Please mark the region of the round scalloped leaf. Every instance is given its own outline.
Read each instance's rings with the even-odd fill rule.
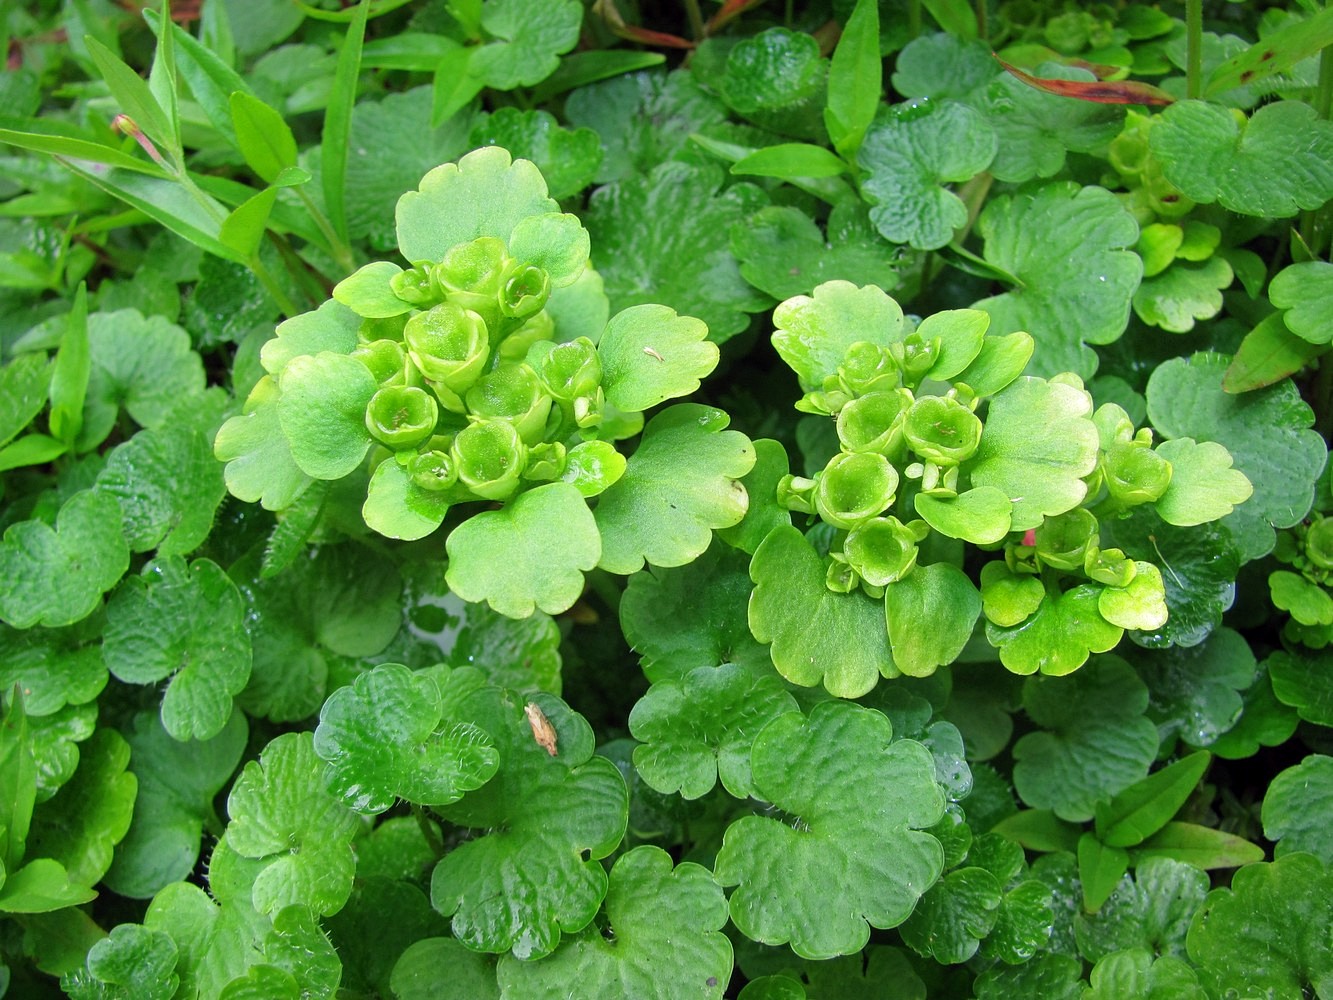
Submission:
[[[1180,526],[1191,526],[1219,519],[1231,513],[1235,507],[1249,499],[1253,493],[1253,486],[1243,473],[1233,468],[1233,457],[1223,446],[1213,442],[1197,442],[1187,436],[1164,441],[1155,452],[1171,463],[1171,480],[1166,490],[1155,504],[1156,511],[1166,522]]]
[[[1333,596],[1321,586],[1308,580],[1302,575],[1287,570],[1278,570],[1269,574],[1270,597],[1274,606],[1280,610],[1287,611],[1300,625],[1321,626],[1333,625]]]
[[[720,931],[727,921],[727,903],[722,891],[707,869],[687,861],[673,868],[670,856],[658,847],[644,845],[619,857],[611,871],[605,905],[608,930],[597,929],[564,942],[556,952],[540,963],[519,961],[507,955],[501,959],[497,974],[503,995],[535,1000],[562,1000],[574,996],[600,1000],[631,998],[638,1000],[677,1000],[684,997],[721,998],[729,983],[732,969],[732,944]]]
[[[645,304],[625,309],[612,317],[598,343],[597,352],[603,371],[602,384],[607,400],[622,411],[632,412],[646,410],[668,399],[689,395],[698,389],[701,379],[716,367],[719,357],[717,345],[706,340],[709,331],[702,322],[689,316],[679,316],[667,306]]]
[[[988,120],[973,108],[952,101],[936,102],[924,100],[895,106],[868,130],[857,157],[867,175],[861,186],[871,206],[870,219],[886,240],[924,250],[938,249],[951,241],[955,231],[966,224],[969,212],[961,199],[941,185],[969,180],[989,167],[998,147],[998,139]]]
[[[139,924],[123,923],[114,927],[108,936],[96,941],[87,951],[85,966],[62,977],[61,988],[75,1000],[129,1000],[171,1000],[180,985],[180,977],[175,971],[178,959],[178,946],[167,933],[149,929]]]
[[[1230,358],[1224,355],[1200,353],[1188,359],[1174,358],[1157,367],[1147,383],[1148,416],[1157,432],[1167,439],[1189,437],[1201,442],[1217,442],[1229,451],[1237,467],[1253,484],[1253,496],[1227,521],[1236,525],[1245,561],[1270,552],[1276,538],[1272,528],[1290,527],[1302,519],[1313,504],[1315,480],[1326,461],[1327,445],[1311,428],[1314,414],[1290,379],[1238,396],[1224,392],[1221,383]]]
[[[1160,161],[1165,178],[1193,201],[1204,204],[1218,201],[1226,208],[1241,214],[1272,218],[1287,218],[1303,209],[1316,210],[1333,195],[1333,124],[1320,120],[1313,107],[1299,101],[1280,101],[1260,107],[1247,121],[1226,107],[1197,100],[1178,101],[1161,112],[1149,133],[1150,151]]]
[[[396,212],[399,248],[408,261],[439,261],[452,246],[483,236],[497,237],[507,244],[516,225],[529,216],[560,212],[558,203],[548,197],[546,183],[537,167],[530,160],[512,160],[506,150],[495,145],[473,151],[456,162],[437,166],[423,177],[418,190],[405,193],[398,201]]]
[[[590,252],[590,236],[576,216],[568,213],[550,213],[525,217],[516,224],[508,240],[508,249],[512,256],[523,263],[538,266],[546,272],[554,287],[563,287],[574,283],[586,266]]]
[[[1128,664],[1114,656],[1102,656],[1070,677],[1031,677],[1024,686],[1024,708],[1043,731],[1030,733],[1015,743],[1013,779],[1016,791],[1031,808],[1051,809],[1061,818],[1078,823],[1093,818],[1095,803],[1113,796],[1147,775],[1159,745],[1156,728],[1144,714],[1148,700],[1147,688]]]
[[[825,563],[797,528],[784,525],[773,530],[755,552],[749,571],[755,587],[749,606],[749,626],[756,640],[771,643],[770,655],[779,672],[793,683],[807,687],[822,683],[830,693],[843,698],[859,697],[874,688],[880,676],[893,677],[899,674],[890,651],[883,605],[858,590],[843,595],[827,589]]]
[[[248,730],[244,713],[236,711],[220,733],[210,740],[182,743],[172,738],[162,726],[158,713],[143,712],[136,715],[127,739],[131,752],[131,769],[138,782],[133,821],[127,835],[117,846],[114,862],[104,878],[107,886],[120,895],[142,899],[150,898],[167,884],[187,878],[199,859],[203,827],[214,819],[213,798],[231,779],[245,750]]]
[[[1333,726],[1333,649],[1312,650],[1296,647],[1289,651],[1276,651],[1267,659],[1273,690],[1279,701],[1295,708],[1302,719],[1324,726]]]
[[[451,673],[440,688],[432,677],[409,670],[400,664],[380,664],[332,694],[322,707],[314,744],[316,753],[330,764],[328,786],[350,808],[364,815],[375,815],[388,809],[399,800],[434,806],[450,804],[491,779],[499,763],[489,735],[450,711],[460,695],[451,689],[466,681],[466,674]]]
[[[1302,851],[1315,855],[1327,866],[1333,864],[1333,831],[1329,829],[1328,818],[1333,812],[1333,757],[1321,754],[1310,754],[1298,765],[1285,769],[1272,780],[1265,795],[1262,808],[1264,837],[1277,843],[1274,852],[1275,858]]]
[[[739,479],[751,470],[756,461],[755,449],[745,434],[725,430],[730,418],[722,411],[702,404],[684,403],[663,410],[648,422],[637,450],[630,458],[625,473],[600,496],[594,514],[601,539],[600,568],[622,574],[637,572],[646,562],[659,566],[679,566],[693,559],[709,548],[713,530],[739,524],[746,512],[749,497]]]
[[[1291,854],[1272,863],[1249,864],[1235,873],[1230,889],[1215,889],[1196,913],[1187,938],[1188,954],[1211,994],[1221,996],[1227,990],[1241,990],[1244,994],[1294,998],[1327,994],[1333,984],[1333,943],[1327,930],[1333,925],[1333,873],[1311,854]]]
[[[1274,277],[1269,288],[1269,300],[1280,309],[1284,309],[1283,322],[1291,332],[1312,344],[1323,345],[1333,341],[1333,264],[1318,260],[1289,265]]]
[[[696,668],[681,680],[656,682],[635,705],[629,716],[630,733],[643,744],[634,749],[633,762],[642,779],[659,792],[695,799],[711,791],[719,778],[729,794],[743,800],[753,793],[750,766],[750,750],[756,733],[776,716],[799,708],[772,670],[761,672],[735,663]]]
[[[1208,994],[1200,984],[1195,972],[1184,960],[1170,956],[1155,957],[1151,951],[1136,949],[1109,955],[1098,961],[1090,976],[1090,988],[1084,995],[1084,1000],[1119,1000],[1126,997],[1134,997],[1140,1000],[1207,1000]]]
[[[349,354],[357,345],[357,333],[362,318],[341,303],[328,299],[316,309],[285,320],[277,326],[275,336],[265,342],[260,350],[261,363],[268,374],[276,377],[293,357],[318,354],[327,351],[340,354]]]
[[[445,542],[450,561],[446,578],[450,589],[467,601],[485,601],[495,610],[511,618],[527,618],[537,608],[554,615],[571,608],[583,591],[583,573],[596,567],[603,551],[597,525],[581,493],[569,483],[555,482],[523,493],[500,510],[480,512],[453,530]]]
[[[774,26],[737,42],[726,57],[724,72],[714,85],[720,96],[736,112],[772,130],[813,138],[806,118],[816,118],[825,101],[828,61],[821,56],[819,42],[808,33]]]
[[[578,39],[584,9],[576,0],[493,0],[481,9],[481,26],[495,40],[474,51],[468,65],[468,72],[486,86],[501,90],[509,90],[537,85],[559,67],[559,55],[572,50]]]
[[[1107,586],[1099,595],[1097,604],[1098,612],[1109,624],[1128,630],[1158,630],[1166,623],[1168,616],[1162,574],[1155,564],[1142,561],[1134,561],[1135,574],[1126,587]]]
[[[244,413],[227,420],[218,431],[213,445],[214,457],[226,464],[224,474],[227,489],[237,498],[249,503],[259,502],[267,510],[281,510],[295,502],[313,481],[296,465],[287,439],[282,432],[277,405],[280,394],[276,382],[266,375],[256,385],[246,402]]]
[[[977,229],[984,239],[985,259],[1020,282],[1014,290],[973,303],[993,317],[992,336],[1025,330],[1036,339],[1033,373],[1047,375],[1069,370],[1089,377],[1096,368],[1097,357],[1088,345],[1117,341],[1127,324],[1132,296],[1141,279],[1142,261],[1131,249],[1138,240],[1138,224],[1114,194],[1100,187],[1081,187],[1071,182],[1052,182],[1027,193],[993,199],[978,218]]]
[[[942,964],[958,964],[972,957],[994,926],[1002,899],[1002,886],[995,876],[984,868],[968,867],[950,872],[927,891],[900,929],[904,942],[919,954]]]
[[[796,372],[802,389],[807,392],[819,389],[827,377],[835,375],[852,343],[865,341],[884,347],[903,339],[903,313],[897,302],[876,285],[857,287],[848,281],[834,280],[817,286],[810,296],[802,295],[787,300],[774,309],[772,341],[780,356]]]
[[[173,556],[150,561],[139,575],[129,577],[108,603],[103,653],[109,671],[127,684],[155,684],[167,679],[160,712],[165,729],[177,740],[208,740],[220,733],[232,714],[233,698],[245,688],[252,669],[252,646],[245,625],[245,607],[240,592],[224,571],[209,559],[198,559],[188,565],[182,557]]]
[[[69,625],[86,617],[98,607],[105,592],[115,586],[129,566],[129,549],[121,528],[121,511],[115,498],[95,489],[79,491],[65,501],[56,517],[54,529],[42,520],[28,520],[9,525],[0,543],[0,608],[0,619],[22,630],[35,625],[50,627]]]
[[[1054,897],[1049,887],[1039,880],[1029,879],[1020,882],[1004,894],[996,914],[994,926],[981,945],[982,957],[997,958],[1008,964],[1015,965],[1029,961],[1037,952],[1051,945]]]
[[[355,357],[325,351],[313,356],[305,355],[293,358],[285,367],[280,378],[277,410],[282,432],[289,444],[293,460],[302,472],[317,479],[336,480],[348,475],[360,465],[373,444],[365,419],[367,405],[378,388],[374,375]]]
[[[539,744],[521,698],[488,686],[471,693],[458,706],[458,712],[491,735],[499,755],[500,769],[488,783],[455,804],[437,810],[450,822],[484,832],[448,852],[435,867],[431,882],[431,905],[451,920],[454,937],[476,951],[510,952],[518,959],[540,958],[556,948],[563,933],[575,933],[591,923],[607,890],[607,875],[600,862],[622,841],[628,818],[628,794],[621,773],[610,760],[593,754],[594,738],[589,723],[554,696],[538,694],[531,699],[556,733],[554,756]]]
[[[715,878],[723,886],[738,886],[730,899],[731,920],[745,936],[768,945],[788,943],[799,956],[816,960],[857,952],[866,945],[871,927],[888,928],[901,924],[943,869],[943,851],[937,839],[920,831],[937,823],[944,813],[944,796],[934,778],[935,765],[928,750],[912,740],[893,741],[892,725],[882,714],[844,701],[818,703],[807,718],[796,713],[779,716],[757,735],[752,753],[752,770],[756,794],[784,812],[789,820],[757,815],[743,817],[728,826],[716,861]]]
[[[551,197],[562,200],[580,192],[592,182],[602,162],[603,154],[598,133],[589,128],[565,129],[558,124],[556,118],[547,111],[500,107],[472,126],[469,143],[474,147],[498,145],[510,151],[513,155],[531,160],[538,166],[547,182]]]
[[[945,535],[983,545],[993,544],[1004,538],[1010,530],[1012,505],[1007,495],[1000,489],[990,486],[979,486],[954,496],[918,493],[914,500],[915,511],[933,528]]]
[[[981,597],[969,578],[959,568],[947,563],[937,563],[918,567],[904,579],[887,586],[885,592],[886,619],[893,660],[903,674],[914,677],[930,676],[939,667],[954,662],[971,636],[982,606]]]
[[[974,487],[995,486],[1013,503],[1010,530],[1022,531],[1039,526],[1044,517],[1069,511],[1083,501],[1088,487],[1082,479],[1096,468],[1100,437],[1091,419],[1092,403],[1086,392],[1071,385],[1026,376],[1011,383],[990,401],[978,450],[967,467]]]
[[[357,817],[324,788],[325,764],[315,752],[312,732],[286,733],[270,742],[257,760],[248,762],[228,794],[227,811],[231,818],[225,835],[235,854],[262,862],[251,889],[251,902],[257,911],[272,915],[292,904],[304,904],[325,917],[339,911],[350,894],[356,865],[351,843],[359,827]]]
[[[96,699],[106,685],[107,672],[100,650],[101,618],[95,617],[76,627],[50,630],[38,627],[17,630],[0,624],[0,690],[12,691],[17,684],[23,691],[24,711],[29,718],[52,715],[67,705],[84,705]],[[745,592],[749,591],[749,577],[745,575]]]
[[[923,32],[907,44],[898,54],[892,79],[894,91],[907,97],[962,98],[992,79],[1001,71],[989,47],[983,41],[963,39],[956,34]]]
[[[35,775],[36,802],[46,801],[74,775],[80,756],[80,745],[92,735],[96,728],[97,712],[96,701],[80,705],[69,705],[49,715],[27,718],[31,736]]]
[[[1231,285],[1234,275],[1231,265],[1219,255],[1197,264],[1178,262],[1161,273],[1145,278],[1133,297],[1133,306],[1136,313],[1145,323],[1173,333],[1185,333],[1194,329],[1196,321],[1210,319],[1218,314],[1223,306],[1222,292]]]
[[[745,554],[715,539],[706,552],[683,566],[667,569],[652,567],[631,577],[619,605],[621,627],[627,641],[639,656],[645,675],[653,684],[669,680],[681,681],[693,668],[731,663],[742,664],[752,673],[771,664],[768,650],[754,639],[747,623],[747,607],[753,587],[749,574],[749,561]]]
[[[362,507],[362,515],[368,527],[386,537],[410,541],[426,537],[439,527],[448,512],[453,495],[446,491],[435,491],[424,489],[413,481],[406,468],[395,461],[384,461],[377,466],[368,486],[366,500]]]
[[[391,974],[389,984],[396,1000],[441,1000],[441,989],[447,989],[447,995],[462,1000],[500,1000],[493,957],[471,951],[452,938],[430,937],[415,941],[398,957]]]
[[[1096,585],[1084,584],[1056,596],[1046,595],[1032,617],[1014,626],[1002,627],[988,621],[986,627],[987,640],[999,649],[1000,659],[1007,669],[1019,674],[1067,675],[1081,668],[1091,653],[1102,653],[1114,648],[1123,636],[1123,629],[1105,620],[1099,609],[1099,597],[1104,591]]]
[[[1138,862],[1133,876],[1125,875],[1100,909],[1094,913],[1079,912],[1074,917],[1074,930],[1080,954],[1089,961],[1096,962],[1110,954],[1128,949],[1145,949],[1155,954],[1184,958],[1186,937],[1192,917],[1203,903],[1210,887],[1208,875],[1195,866],[1167,858],[1149,857]]]
[[[1130,648],[1125,651],[1149,689],[1150,695],[1148,715],[1156,724],[1164,741],[1177,734],[1191,746],[1207,747],[1233,727],[1241,715],[1243,704],[1241,693],[1255,683],[1257,662],[1248,642],[1231,628],[1220,627],[1201,643],[1191,647],[1173,646],[1147,653]]]
[[[1083,1000],[1085,985],[1082,978],[1082,963],[1076,958],[1066,954],[1050,953],[1016,966],[999,966],[982,973],[974,984],[974,996],[979,1000],[1030,1000],[1039,996],[1043,1000]]]

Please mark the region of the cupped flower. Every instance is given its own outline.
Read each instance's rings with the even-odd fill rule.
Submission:
[[[470,414],[476,417],[506,420],[514,426],[525,443],[534,445],[543,438],[552,400],[532,368],[526,364],[502,363],[479,380],[466,394],[466,405]]]
[[[449,452],[457,467],[459,481],[479,497],[491,500],[504,500],[515,492],[527,462],[527,449],[514,426],[504,419],[483,419],[471,424],[456,436]]]
[[[493,309],[495,297],[502,287],[505,271],[511,262],[503,242],[496,237],[479,237],[471,241],[457,244],[448,250],[431,271],[431,278],[441,298],[445,297],[462,307],[485,313]]]
[[[380,339],[359,344],[350,355],[360,361],[373,375],[377,383],[382,386],[396,384],[403,380],[406,356],[402,345],[399,341],[388,339]]]
[[[905,419],[903,433],[909,447],[922,459],[941,465],[951,466],[960,464],[975,453],[979,445],[982,432],[982,421],[968,408],[950,397],[924,396],[914,402]]]
[[[600,385],[602,378],[602,366],[595,346],[587,337],[581,337],[573,341],[553,346],[538,362],[536,368],[537,375],[548,393],[556,399],[565,402],[571,402],[576,398],[593,394]]]
[[[1102,465],[1106,487],[1112,498],[1127,507],[1155,501],[1164,494],[1171,481],[1173,470],[1169,461],[1143,443],[1131,441],[1115,444],[1103,454]]]
[[[1061,514],[1047,517],[1034,531],[1035,553],[1042,562],[1058,569],[1070,571],[1083,569],[1090,549],[1095,549],[1099,540],[1099,524],[1096,517],[1084,508],[1075,508]]]
[[[431,492],[442,492],[458,481],[458,466],[451,454],[436,449],[413,456],[408,462],[407,469],[409,477],[414,484],[424,490]]]
[[[893,516],[872,518],[851,531],[844,542],[843,555],[849,565],[861,579],[872,586],[882,587],[905,578],[916,565],[919,538],[917,533]]]
[[[441,300],[442,296],[432,281],[432,265],[428,262],[418,264],[409,269],[396,273],[390,280],[390,289],[397,298],[419,308],[428,308]]]
[[[843,407],[837,418],[837,431],[839,439],[845,449],[852,452],[873,452],[889,456],[901,450],[903,439],[903,427],[907,413],[913,402],[913,395],[907,389],[896,389],[891,391],[875,392],[859,397]]]
[[[823,520],[837,528],[851,529],[882,512],[893,503],[900,480],[898,472],[884,456],[874,453],[843,453],[835,456],[817,477],[814,495],[816,509]]]
[[[539,266],[512,261],[504,272],[497,296],[497,301],[502,314],[509,318],[525,319],[534,315],[544,307],[550,296],[551,282],[549,274]]]
[[[368,430],[376,440],[393,450],[403,450],[413,448],[425,441],[434,433],[438,417],[438,406],[434,397],[423,389],[411,386],[388,386],[377,391],[367,406],[365,421]]]
[[[450,301],[446,301],[410,318],[403,331],[410,357],[424,376],[456,395],[466,392],[480,377],[489,356],[489,349],[486,325],[479,315]]]

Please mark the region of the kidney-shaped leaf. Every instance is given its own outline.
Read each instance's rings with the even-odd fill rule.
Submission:
[[[630,412],[646,410],[668,399],[687,395],[699,388],[700,380],[716,367],[719,356],[717,345],[706,340],[708,330],[703,322],[688,316],[678,316],[674,310],[662,305],[645,304],[628,308],[613,316],[599,340],[597,350],[603,369],[602,386],[609,401],[620,410]]]
[[[795,713],[780,716],[759,733],[751,755],[755,792],[787,814],[788,822],[767,816],[746,816],[729,826],[716,862],[715,876],[721,884],[738,886],[730,900],[731,919],[745,936],[768,945],[788,943],[799,956],[814,960],[860,951],[869,939],[870,927],[891,928],[905,921],[924,891],[940,876],[944,853],[937,839],[922,831],[942,818],[945,798],[934,778],[934,763],[928,749],[911,740],[892,741],[892,726],[882,714],[843,701],[817,704],[808,718]]]
[[[773,344],[782,358],[796,373],[804,392],[819,389],[825,378],[835,374],[852,344],[863,341],[886,347],[903,338],[903,313],[897,302],[875,285],[859,287],[846,280],[834,280],[818,285],[810,296],[802,295],[783,301],[774,312]]]
[[[1264,797],[1262,815],[1265,837],[1278,842],[1273,852],[1277,858],[1300,850],[1314,854],[1327,865],[1333,862],[1333,833],[1329,827],[1328,818],[1333,807],[1333,757],[1322,754],[1311,754],[1298,765],[1285,769],[1273,779]]]

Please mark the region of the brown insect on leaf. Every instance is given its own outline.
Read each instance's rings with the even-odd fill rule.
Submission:
[[[556,756],[558,752],[558,735],[556,730],[539,706],[530,702],[524,705],[524,711],[535,741],[540,746],[547,751],[550,756]]]
[[[642,350],[644,354],[654,358],[660,362],[665,362],[663,356],[653,348],[645,346]]]

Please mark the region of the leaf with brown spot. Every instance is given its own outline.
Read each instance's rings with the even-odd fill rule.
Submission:
[[[1027,85],[1047,93],[1096,103],[1111,104],[1137,104],[1153,106],[1164,106],[1173,103],[1175,99],[1163,90],[1148,84],[1132,81],[1078,81],[1038,78],[1002,60],[997,54],[996,59],[1008,72]]]

